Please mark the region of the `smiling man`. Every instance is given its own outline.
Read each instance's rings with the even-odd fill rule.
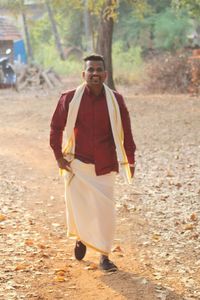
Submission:
[[[121,170],[124,176],[129,183],[134,174],[135,166],[135,151],[136,147],[132,135],[129,114],[122,96],[116,92],[111,90],[104,84],[107,74],[103,57],[97,54],[93,54],[84,58],[84,70],[82,75],[85,82],[76,89],[63,93],[59,101],[51,121],[50,144],[54,152],[59,167],[65,179],[65,195],[67,215],[67,222],[68,236],[72,236],[76,238],[74,253],[77,260],[82,260],[86,253],[87,247],[93,248],[100,253],[100,268],[105,271],[116,271],[117,267],[109,258],[109,254],[113,243],[115,228],[115,206],[113,196],[114,183],[116,174]],[[63,130],[66,129],[66,147],[62,150]]]

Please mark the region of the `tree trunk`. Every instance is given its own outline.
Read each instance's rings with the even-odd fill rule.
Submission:
[[[92,52],[93,48],[92,33],[91,26],[91,22],[90,13],[88,9],[88,0],[84,0],[84,26],[86,41],[86,51],[88,52]]]
[[[22,16],[24,31],[26,40],[27,52],[27,58],[28,62],[33,61],[34,58],[33,53],[33,52],[30,40],[30,36],[27,23],[26,15],[24,11],[22,11]]]
[[[65,60],[65,57],[62,47],[59,34],[57,28],[53,13],[53,12],[50,5],[48,0],[46,0],[46,5],[49,17],[49,18],[51,25],[53,34],[55,39],[55,43],[60,57],[62,59],[60,60]]]
[[[109,15],[109,8],[111,5],[112,0],[107,0],[105,6],[102,11],[101,16],[101,18],[99,28],[99,35],[98,35],[96,51],[99,54],[103,55],[104,59],[105,59],[105,63],[108,74],[108,76],[106,82],[108,86],[112,89],[116,89],[115,88],[113,77],[112,58],[112,39],[113,33],[114,23],[113,19],[111,15]]]

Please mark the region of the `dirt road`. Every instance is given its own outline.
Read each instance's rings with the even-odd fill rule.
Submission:
[[[137,169],[134,183],[130,186],[125,185],[119,176],[115,188],[115,196],[118,219],[115,243],[111,258],[119,267],[119,272],[112,274],[104,274],[98,268],[99,255],[89,249],[83,262],[77,262],[73,256],[74,241],[66,238],[65,208],[63,193],[63,182],[59,176],[52,152],[49,147],[49,122],[59,96],[58,90],[47,94],[37,91],[18,94],[13,91],[0,90],[0,240],[0,300],[20,299],[31,300],[35,299],[46,300],[64,299],[75,300],[104,300],[108,299],[149,300],[179,300],[200,299],[200,232],[200,125],[200,99],[182,95],[174,96],[169,95],[155,96],[136,95],[129,89],[121,88],[120,92],[124,93],[130,111],[134,135],[137,146]]]

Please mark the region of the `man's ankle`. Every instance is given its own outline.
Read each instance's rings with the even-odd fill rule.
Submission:
[[[106,259],[108,259],[110,258],[106,255],[101,255],[100,258],[101,263],[102,262]]]

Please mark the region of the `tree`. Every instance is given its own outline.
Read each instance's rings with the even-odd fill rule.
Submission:
[[[93,38],[92,29],[91,15],[88,8],[88,0],[84,0],[84,24],[85,38],[86,42],[85,43],[85,47],[87,51],[87,52],[91,52],[94,48]]]
[[[112,57],[112,39],[113,35],[114,19],[116,16],[116,0],[114,4],[112,0],[107,0],[102,9],[100,16],[99,29],[99,33],[97,41],[96,49],[97,50],[95,51],[104,56],[105,60],[106,67],[108,72],[107,83],[110,88],[115,89],[113,78]]]
[[[24,31],[26,39],[27,50],[27,54],[28,60],[33,61],[34,59],[33,50],[31,44],[30,36],[27,20],[26,14],[26,10],[24,5],[24,1],[22,0],[21,1],[21,12],[23,23]]]
[[[91,0],[73,0],[69,1],[69,0],[64,1],[60,0],[52,0],[56,8],[57,7],[62,8],[71,7],[71,9],[78,9],[82,11],[82,12],[86,14],[86,9],[88,9],[88,14],[91,16],[90,25],[93,29],[86,33],[93,34],[92,38],[94,51],[104,56],[105,60],[106,67],[108,72],[107,84],[112,88],[114,88],[113,74],[112,67],[112,41],[114,25],[114,20],[115,22],[117,16],[118,0],[95,0],[97,1]]]
[[[56,23],[54,17],[53,11],[50,4],[49,0],[45,0],[46,7],[48,12],[49,18],[51,24],[52,30],[54,36],[55,42],[59,55],[61,59],[61,60],[65,60],[65,58],[61,43],[59,34],[58,32]]]

